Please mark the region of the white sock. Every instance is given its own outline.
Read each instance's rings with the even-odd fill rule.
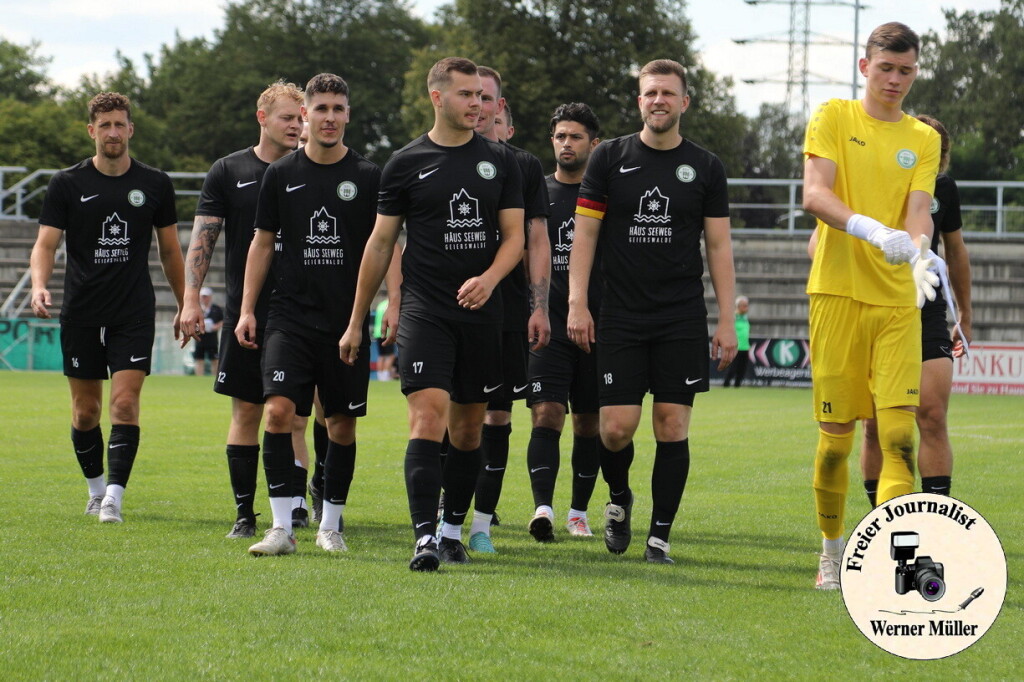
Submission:
[[[454,525],[443,522],[442,527],[441,537],[444,538],[452,539],[461,541],[462,525]]]
[[[106,486],[105,496],[113,499],[118,506],[121,505],[125,488],[121,485],[111,484]]]
[[[291,533],[292,529],[292,517],[291,513],[292,509],[292,500],[288,497],[269,497],[273,516],[273,527],[280,527]]]
[[[471,537],[479,532],[484,532],[489,538],[490,534],[490,525],[493,515],[480,512],[474,511],[470,534]]]
[[[106,487],[105,480],[105,476],[101,474],[100,476],[94,478],[86,479],[88,485],[90,497],[104,497]]]
[[[587,521],[587,512],[574,509],[570,508],[568,515],[568,520],[575,518],[580,518]]]
[[[542,514],[546,515],[553,519],[554,517],[554,513],[552,507],[545,505],[541,505],[536,508],[535,516]]]
[[[319,527],[319,531],[330,530],[338,531],[345,506],[328,502],[325,500],[323,503],[323,509],[321,522]]]
[[[836,557],[841,555],[845,547],[845,539],[841,536],[840,538],[832,540],[823,538],[823,552],[831,557]]]
[[[306,502],[304,497],[295,496],[291,498],[291,509],[308,509]]]

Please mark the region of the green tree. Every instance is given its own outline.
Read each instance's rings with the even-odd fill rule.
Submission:
[[[909,106],[915,111],[932,115],[942,121],[953,137],[953,163],[958,177],[974,179],[1024,179],[1024,138],[1020,115],[1024,107],[1024,0],[1003,0],[998,11],[945,11],[947,36],[944,40],[934,32],[925,33],[922,40],[921,73],[909,98]]]
[[[46,75],[46,70],[52,59],[38,55],[39,41],[33,41],[27,46],[16,44],[0,37],[0,98],[17,100],[24,102],[35,102],[50,94],[51,86]]]
[[[500,0],[486,3],[458,0],[441,11],[439,26],[430,46],[418,52],[406,77],[403,113],[408,137],[423,133],[433,120],[426,94],[425,77],[430,65],[443,56],[460,55],[497,69],[503,75],[503,94],[514,106],[516,129],[515,143],[538,155],[547,168],[552,165],[548,134],[550,114],[558,104],[571,101],[588,102],[602,120],[605,138],[628,134],[641,128],[636,102],[638,69],[649,60],[666,56],[687,65],[691,105],[683,120],[683,134],[720,155],[730,171],[740,166],[741,156],[734,141],[742,137],[746,122],[736,111],[729,80],[718,79],[704,68],[691,46],[696,38],[680,3],[663,0]]]

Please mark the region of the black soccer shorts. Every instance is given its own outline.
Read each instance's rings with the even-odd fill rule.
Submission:
[[[73,378],[88,380],[105,380],[112,374],[122,370],[142,370],[149,376],[152,362],[152,352],[155,335],[155,320],[142,320],[119,325],[102,327],[61,325],[61,344],[63,359],[64,375]]]

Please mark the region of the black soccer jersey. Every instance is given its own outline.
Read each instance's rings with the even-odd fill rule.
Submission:
[[[574,236],[576,206],[580,185],[560,183],[552,174],[546,178],[551,213],[548,222],[548,231],[551,248],[551,276],[549,302],[549,312],[552,339],[568,340],[567,327],[569,280],[569,262]],[[600,307],[602,277],[600,273],[600,245],[595,254],[588,290],[588,307],[596,324]]]
[[[523,183],[523,196],[526,221],[538,217],[547,217],[550,213],[547,189],[540,160],[532,154],[515,146],[506,144],[513,152],[520,169]],[[525,266],[520,262],[501,282],[501,288],[504,311],[503,329],[507,331],[526,331],[530,308],[528,278]]]
[[[257,229],[280,233],[279,250],[275,250],[272,269],[276,280],[266,328],[308,333],[314,340],[337,341],[347,326],[353,303],[359,268],[365,245],[374,225],[380,178],[380,169],[350,148],[340,162],[326,165],[314,163],[303,151],[288,155],[270,165],[261,184],[255,222]]]
[[[931,247],[932,251],[939,253],[942,233],[953,232],[962,228],[960,197],[956,183],[948,174],[942,173],[937,176],[931,208],[931,212],[934,226]],[[945,308],[946,304],[941,287],[937,287],[935,301],[925,301],[924,308]]]
[[[269,165],[258,158],[253,149],[249,147],[215,161],[205,179],[195,215],[224,218],[223,232],[225,236],[226,286],[225,326],[233,329],[238,320],[243,292],[245,266],[249,247],[253,237],[257,198],[264,173]],[[265,325],[272,283],[269,277],[256,303],[255,312],[259,325]]]
[[[140,320],[155,319],[155,297],[148,261],[154,227],[176,226],[177,218],[172,183],[165,173],[133,159],[127,172],[114,178],[97,171],[90,158],[53,175],[47,188],[39,223],[64,230],[67,255],[64,298],[60,319],[64,324],[83,326],[112,326]]]
[[[492,265],[501,239],[497,211],[523,207],[521,174],[510,148],[476,135],[466,144],[456,147],[439,146],[423,135],[395,153],[384,168],[378,210],[383,215],[404,216],[407,239],[402,261],[402,310],[473,323],[500,323],[502,319],[501,287],[497,287],[486,304],[476,311],[461,308],[457,301],[457,291],[466,280],[481,274]]]
[[[688,140],[672,150],[657,150],[644,145],[637,133],[601,143],[594,152],[582,183],[577,212],[603,219],[600,237],[604,286],[601,316],[635,320],[652,320],[706,318],[702,277],[704,266],[700,243],[705,217],[727,217],[729,213],[726,172],[718,157]]]

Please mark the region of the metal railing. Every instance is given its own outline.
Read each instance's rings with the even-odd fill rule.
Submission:
[[[730,178],[731,208],[734,229],[755,233],[785,231],[791,233],[810,231],[815,221],[802,210],[802,178],[779,179]],[[970,200],[961,206],[965,233],[992,236],[1024,234],[1024,181],[983,181],[957,180],[963,197]],[[5,174],[27,172],[24,167],[0,166],[0,218],[29,220],[25,210],[28,203],[46,191],[46,181],[58,171],[54,169],[37,169],[6,189],[3,185]],[[206,172],[168,172],[169,177],[176,181],[175,193],[179,197],[198,197],[201,189],[185,189],[181,185],[201,185]]]

